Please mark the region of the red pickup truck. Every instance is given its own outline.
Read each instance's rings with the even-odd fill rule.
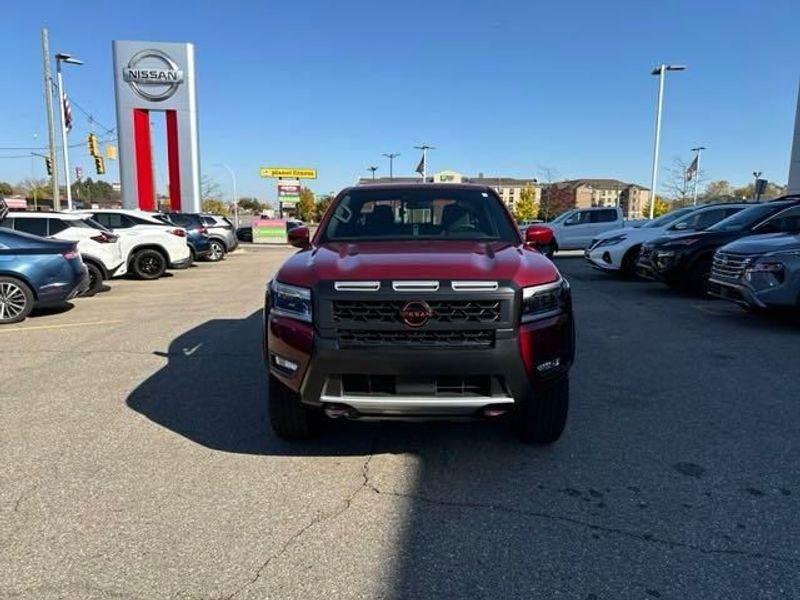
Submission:
[[[507,209],[492,188],[473,184],[365,184],[345,189],[333,201],[312,240],[305,226],[289,231],[290,243],[302,249],[283,264],[266,288],[264,316],[264,355],[269,375],[269,413],[272,429],[283,439],[302,439],[317,434],[325,418],[376,419],[416,419],[507,418],[522,440],[549,444],[560,437],[566,422],[569,399],[568,372],[574,357],[574,327],[570,288],[554,264],[536,249],[552,242],[552,231],[544,227],[528,227],[524,240]]]

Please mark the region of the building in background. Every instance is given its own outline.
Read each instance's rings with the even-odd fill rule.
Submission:
[[[451,170],[444,170],[427,177],[427,182],[440,183],[469,183],[485,185],[494,189],[509,208],[513,210],[515,203],[519,201],[523,190],[527,187],[532,189],[534,196],[534,202],[538,208],[541,196],[541,190],[536,178],[486,177],[480,172],[477,177],[470,177]],[[396,177],[392,179],[386,177],[376,178],[360,178],[359,184],[397,183],[420,182],[422,178],[416,177]]]
[[[543,188],[542,195],[544,209],[548,214],[543,216],[551,218],[567,210],[575,208],[604,207],[622,207],[625,219],[637,219],[642,218],[643,212],[650,198],[650,190],[637,184],[629,183],[614,179],[577,179],[553,183]]]

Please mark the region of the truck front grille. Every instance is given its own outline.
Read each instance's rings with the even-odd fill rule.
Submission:
[[[375,330],[347,329],[338,331],[339,345],[343,348],[349,348],[391,345],[396,346],[485,348],[494,345],[494,330],[457,330],[453,331],[441,330]]]
[[[717,252],[714,257],[712,265],[711,276],[714,277],[728,279],[740,279],[743,275],[748,262],[748,258],[743,256],[727,253]]]
[[[427,303],[433,312],[429,322],[438,323],[494,323],[501,320],[501,300],[428,300]],[[333,300],[333,320],[338,323],[345,322],[368,323],[402,323],[401,311],[408,301],[400,300],[371,300],[367,301],[353,300]]]

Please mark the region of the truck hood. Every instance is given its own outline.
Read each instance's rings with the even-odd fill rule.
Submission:
[[[720,249],[720,251],[747,255],[759,255],[767,253],[796,250],[800,251],[800,234],[774,233],[770,234],[765,234],[749,236],[726,245]]]
[[[313,287],[318,281],[377,280],[395,279],[415,280],[426,279],[449,280],[455,279],[512,281],[521,287],[546,283],[558,279],[559,272],[553,263],[534,249],[504,242],[452,241],[434,241],[330,243],[299,252],[287,260],[275,276],[281,282],[304,287]]]

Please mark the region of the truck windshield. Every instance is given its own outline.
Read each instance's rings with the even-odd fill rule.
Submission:
[[[417,189],[403,188],[371,189],[367,186],[352,190],[338,201],[320,238],[322,242],[338,241],[389,240],[395,241],[427,239],[434,240],[501,240],[519,244],[520,238],[507,213],[495,195],[479,189],[432,187],[426,190],[423,184]]]

